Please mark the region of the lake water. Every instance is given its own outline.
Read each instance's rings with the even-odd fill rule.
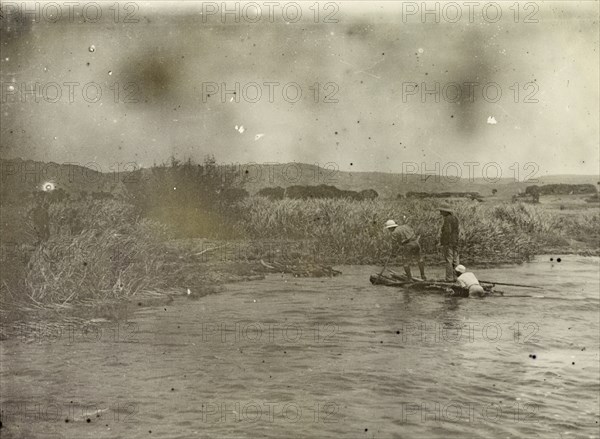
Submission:
[[[599,258],[595,258],[543,256],[526,265],[475,271],[481,279],[541,285],[543,290],[502,287],[507,295],[529,295],[534,297],[447,298],[432,294],[425,295],[370,284],[368,278],[378,267],[342,266],[343,276],[324,279],[300,279],[272,274],[266,280],[227,285],[224,292],[194,300],[183,297],[162,307],[139,307],[129,313],[128,322],[98,322],[93,328],[67,327],[29,344],[18,338],[2,342],[1,394],[3,413],[2,437],[45,438],[324,438],[455,438],[488,437],[599,438],[600,357],[599,352]]]

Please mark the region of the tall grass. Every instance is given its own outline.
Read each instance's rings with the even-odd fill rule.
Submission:
[[[9,309],[17,303],[27,303],[31,305],[60,304],[85,299],[121,298],[147,291],[167,287],[169,269],[165,269],[163,241],[168,237],[168,230],[161,224],[138,216],[133,207],[123,202],[114,200],[98,201],[64,202],[51,204],[49,212],[53,226],[50,240],[34,247],[25,243],[12,250],[12,257],[8,259],[9,265],[4,268],[20,273],[17,277],[4,276],[0,291],[0,309]],[[26,219],[24,228],[28,228]]]
[[[558,226],[557,227],[561,234],[566,238],[593,243],[594,247],[600,248],[600,214],[593,212],[582,212],[577,215],[566,216],[562,216],[558,222]]]
[[[260,197],[254,197],[241,202],[240,207],[242,218],[238,224],[241,233],[254,239],[301,239],[310,241],[312,254],[317,260],[340,263],[380,263],[390,250],[389,237],[383,229],[384,222],[388,219],[399,219],[403,214],[408,218],[408,222],[419,236],[424,253],[431,258],[435,257],[442,219],[437,210],[437,205],[429,200],[367,200],[363,201],[314,199],[308,200],[271,200]],[[549,242],[565,243],[563,220],[535,206],[506,204],[492,206],[475,202],[463,202],[455,205],[455,214],[460,222],[460,250],[463,260],[473,262],[521,262],[529,259]],[[589,220],[589,226],[598,229],[598,217]]]
[[[119,299],[144,293],[198,284],[205,280],[195,264],[168,250],[165,241],[172,237],[172,230],[158,221],[140,216],[143,211],[122,200],[64,200],[50,204],[51,238],[40,245],[34,245],[33,227],[26,213],[34,206],[14,207],[14,212],[5,216],[12,228],[7,231],[4,223],[2,233],[21,237],[19,245],[9,250],[3,247],[2,276],[0,284],[0,312],[5,314],[18,303],[41,307],[47,304],[62,304],[85,299]],[[227,221],[220,223],[218,236],[242,237],[251,244],[245,255],[248,260],[264,257],[266,248],[272,258],[287,258],[297,263],[361,264],[382,262],[391,253],[389,234],[383,228],[385,220],[405,217],[418,235],[426,258],[439,260],[436,250],[442,220],[435,201],[408,199],[401,200],[299,199],[272,200],[256,196],[239,201],[217,214],[227,216]],[[468,264],[486,262],[522,262],[548,247],[567,247],[571,239],[591,242],[599,248],[600,218],[596,212],[567,216],[534,205],[512,204],[491,205],[475,202],[464,202],[455,204],[455,211],[460,223],[460,258]],[[287,248],[279,250],[270,245],[260,248],[260,242],[282,242]]]

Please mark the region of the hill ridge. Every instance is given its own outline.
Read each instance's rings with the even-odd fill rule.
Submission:
[[[287,187],[295,185],[331,185],[343,190],[355,190],[374,189],[383,198],[394,198],[399,194],[410,192],[478,192],[483,196],[490,196],[494,188],[498,196],[509,197],[516,193],[525,191],[526,186],[552,184],[592,184],[597,187],[599,177],[594,175],[579,175],[573,174],[540,176],[536,181],[516,181],[512,178],[504,177],[494,182],[479,178],[469,179],[450,176],[419,174],[407,174],[378,171],[338,171],[333,165],[328,168],[313,164],[300,162],[276,163],[219,164],[225,173],[227,167],[234,172],[246,173],[247,182],[244,187],[252,194],[266,187]],[[133,163],[116,165],[109,170],[105,169],[93,162],[86,163],[87,166],[71,163],[45,162],[27,159],[18,158],[14,159],[0,159],[0,177],[2,184],[2,191],[33,191],[40,188],[43,182],[51,181],[68,192],[110,192],[119,187],[124,178],[132,175]],[[146,176],[152,168],[138,168],[137,171]]]

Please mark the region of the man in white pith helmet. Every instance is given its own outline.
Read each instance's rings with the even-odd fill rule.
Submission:
[[[471,296],[479,295],[480,296],[484,294],[484,290],[475,276],[472,272],[467,272],[465,266],[461,265],[457,265],[455,268],[457,275],[457,281],[460,286],[464,288],[468,289],[470,297]]]
[[[419,242],[419,236],[416,235],[411,227],[406,224],[406,216],[402,216],[399,226],[394,220],[388,220],[385,224],[385,228],[390,231],[393,243],[393,250],[394,254],[401,255],[404,270],[408,279],[411,280],[412,278],[410,266],[412,262],[416,261],[419,268],[422,280],[426,280],[423,260],[421,254],[421,248]]]

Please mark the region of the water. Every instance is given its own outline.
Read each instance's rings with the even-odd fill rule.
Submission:
[[[99,333],[82,335],[81,328],[71,328],[52,341],[44,338],[29,344],[13,339],[2,343],[2,373],[3,437],[50,438],[285,438],[342,437],[346,438],[599,437],[599,259],[565,256],[559,263],[547,256],[522,266],[475,271],[481,279],[543,285],[543,291],[502,287],[506,294],[532,295],[537,297],[466,299],[417,294],[369,284],[368,277],[377,267],[339,267],[345,274],[333,279],[299,279],[276,275],[260,281],[228,285],[222,293],[194,300],[183,297],[164,307],[139,308],[129,317],[129,323],[98,323]]]

